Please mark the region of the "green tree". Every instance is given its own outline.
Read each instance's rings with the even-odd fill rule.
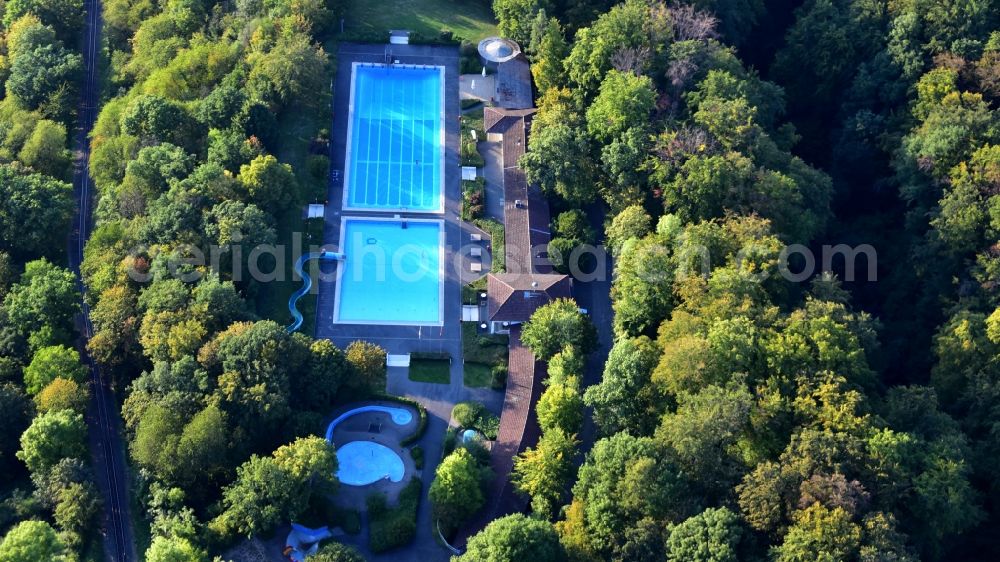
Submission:
[[[359,340],[350,343],[345,350],[348,363],[353,367],[354,375],[348,384],[354,388],[366,388],[378,391],[384,389],[386,372],[386,351],[378,345],[368,342]]]
[[[167,192],[172,183],[189,175],[194,167],[195,159],[192,155],[186,153],[183,148],[169,143],[162,143],[154,146],[147,146],[140,149],[133,159],[129,160],[126,166],[122,189],[130,190],[140,193],[150,201]]]
[[[37,394],[51,382],[60,377],[78,383],[86,382],[87,368],[81,362],[79,354],[76,350],[63,346],[49,346],[38,350],[34,355],[31,362],[24,370],[24,379],[26,390],[33,395]]]
[[[36,125],[30,136],[18,154],[18,158],[21,162],[39,172],[57,178],[65,178],[69,161],[69,152],[66,148],[67,136],[65,126],[50,120],[41,120]]]
[[[580,547],[592,552],[600,559],[638,559],[639,551],[651,552],[660,559],[664,558],[662,531],[668,521],[682,520],[696,513],[681,471],[671,461],[668,451],[651,438],[633,436],[623,432],[596,442],[580,470],[573,490],[575,503],[580,502],[582,510],[582,522],[586,530],[586,537]],[[641,559],[647,559],[644,553]]]
[[[30,50],[18,53],[12,63],[6,85],[8,94],[16,98],[29,109],[42,109],[44,114],[58,120],[68,119],[72,106],[76,81],[82,70],[82,57],[64,48],[61,41],[36,47]]]
[[[861,541],[861,528],[851,521],[850,515],[841,508],[829,509],[816,503],[797,514],[795,524],[790,528],[781,545],[773,548],[772,555],[777,562],[811,562],[819,560],[847,560],[856,556]]]
[[[216,531],[228,536],[235,534],[247,536],[272,529],[279,524],[295,518],[307,508],[312,493],[329,493],[335,485],[336,459],[332,446],[320,437],[310,437],[297,440],[276,450],[273,457],[259,457],[255,455],[237,469],[237,479],[224,489],[222,504],[225,510],[209,525]]]
[[[231,281],[221,281],[217,276],[211,275],[203,278],[195,287],[191,294],[190,310],[210,332],[221,330],[235,322],[247,320],[253,317],[247,309],[246,303]]]
[[[751,408],[754,404],[754,398],[741,380],[737,379],[723,388],[712,386],[706,387],[694,395],[681,395],[678,399],[679,404],[675,413],[664,415],[656,436],[672,448],[677,455],[677,462],[690,476],[691,480],[701,484],[704,494],[709,497],[724,497],[739,480],[746,468],[741,457],[748,447],[745,435],[750,425]]]
[[[247,204],[237,201],[223,201],[211,208],[206,215],[205,226],[205,231],[211,242],[221,247],[226,247],[232,245],[239,245],[243,246],[244,255],[248,255],[252,250],[260,245],[270,245],[275,243],[276,236],[270,217],[254,204]]]
[[[228,453],[230,448],[229,437],[229,430],[225,415],[216,405],[208,405],[192,417],[182,430],[178,439],[176,448],[177,460],[181,468],[178,478],[179,483],[197,482],[205,483],[229,468]]]
[[[584,402],[594,409],[593,418],[607,436],[623,430],[638,435],[648,434],[655,423],[660,405],[656,397],[656,390],[650,384],[650,376],[659,356],[659,350],[646,336],[637,338],[618,340],[611,349],[601,383],[588,387],[584,394]]]
[[[272,48],[253,53],[246,59],[250,66],[246,87],[250,97],[270,101],[287,108],[296,103],[312,106],[320,102],[323,98],[318,92],[324,92],[328,85],[325,73],[327,55],[321,46],[314,43],[309,35],[302,33],[285,33],[280,36]]]
[[[443,529],[453,529],[459,524],[477,512],[486,503],[483,490],[484,478],[484,470],[466,448],[458,448],[441,462],[436,469],[435,476],[427,495],[432,503],[434,516],[441,524]]]
[[[613,217],[611,222],[606,231],[607,245],[613,255],[619,255],[626,242],[631,239],[640,239],[649,234],[652,224],[652,219],[641,205],[632,205],[623,209]]]
[[[559,299],[537,309],[523,328],[521,338],[523,343],[541,360],[547,360],[567,346],[571,346],[585,353],[592,351],[597,345],[597,331],[588,317],[580,312],[575,302],[570,299]]]
[[[544,432],[557,429],[571,435],[579,432],[583,427],[584,406],[583,399],[578,388],[579,384],[575,379],[561,384],[550,384],[540,397],[536,406],[539,425]]]
[[[643,49],[651,46],[650,32],[660,33],[668,31],[664,29],[654,30],[651,25],[655,21],[651,17],[649,5],[643,0],[628,0],[617,5],[599,17],[590,27],[581,29],[577,32],[572,50],[564,62],[569,79],[589,97],[596,92],[604,77],[612,68],[612,59],[616,52],[626,49]],[[645,67],[639,67],[638,72],[646,71]],[[655,23],[662,23],[663,19],[657,19]]]
[[[95,361],[107,367],[116,367],[137,361],[140,351],[138,329],[139,322],[135,291],[125,285],[118,285],[102,291],[96,305],[91,308],[90,317],[94,327],[94,332],[87,344],[88,352]]]
[[[524,170],[529,182],[538,183],[547,194],[555,194],[571,203],[583,205],[592,201],[596,195],[595,168],[591,155],[591,141],[586,132],[583,120],[564,98],[569,92],[552,90],[540,103],[540,109],[532,123],[532,130],[528,140],[528,149],[518,163]]]
[[[586,115],[588,131],[592,137],[601,142],[607,142],[633,128],[645,126],[654,107],[656,94],[651,81],[647,76],[638,76],[634,74],[612,70],[606,75],[601,84],[599,93],[592,104],[588,107]]]
[[[157,536],[153,540],[145,554],[145,559],[149,562],[209,562],[209,556],[186,539],[181,538]]]
[[[16,456],[22,460],[31,472],[36,473],[44,470],[54,465],[64,458],[82,458],[86,453],[86,427],[81,415],[67,410],[44,413],[35,418],[21,437],[21,449]]]
[[[72,316],[79,308],[74,274],[43,259],[27,263],[24,273],[18,283],[14,285],[6,296],[2,308],[6,313],[12,327],[36,348],[68,341]]]
[[[309,359],[308,340],[290,336],[283,328],[270,320],[253,323],[235,323],[199,352],[199,358],[217,379],[215,395],[220,401],[220,406],[227,415],[237,436],[259,446],[274,439],[275,430],[287,417],[290,410],[289,373],[305,367]]]
[[[560,562],[566,559],[566,555],[555,531],[549,523],[517,514],[513,514],[494,520],[481,531],[469,539],[466,551],[463,555],[453,558],[458,562],[515,562],[529,560],[552,562]]]
[[[569,51],[563,30],[556,18],[545,20],[545,12],[539,11],[534,25],[533,36],[530,46],[533,52],[531,70],[537,90],[543,94],[553,88],[558,88],[565,85],[565,74],[563,62]]]
[[[18,273],[15,266],[8,252],[0,251],[0,303],[18,277]]]
[[[30,401],[19,387],[10,382],[0,383],[0,424],[4,429],[0,434],[0,467],[8,467],[13,460],[19,444],[18,437],[29,427],[33,414]]]
[[[78,545],[84,542],[87,538],[84,533],[91,529],[99,508],[99,501],[96,490],[88,481],[86,485],[82,483],[71,483],[61,490],[54,511],[54,518],[58,526],[70,537],[67,541]]]
[[[210,129],[208,135],[208,162],[218,165],[231,172],[238,172],[242,166],[249,164],[253,159],[262,155],[262,148],[258,142],[256,143],[249,139],[243,131],[234,128],[224,129]]]
[[[43,24],[51,26],[60,37],[72,40],[76,35],[82,26],[80,15],[83,11],[83,0],[12,0],[6,4],[3,19],[4,25],[9,28],[14,21],[28,13],[37,16]]]
[[[182,133],[187,125],[187,117],[185,109],[178,103],[156,95],[144,94],[133,98],[121,114],[120,121],[121,130],[127,134],[151,141],[172,142],[183,145],[183,137]]]
[[[310,562],[365,562],[365,558],[358,550],[353,547],[336,542],[331,542],[322,546],[317,553],[309,557]]]
[[[175,481],[180,461],[177,456],[177,444],[183,423],[181,413],[158,404],[153,404],[143,413],[130,444],[132,457],[138,465],[150,471],[160,479]]]
[[[310,359],[308,368],[291,374],[291,391],[303,408],[326,414],[333,405],[339,389],[350,381],[353,371],[345,353],[328,340],[320,339],[313,342],[310,347]]]
[[[273,155],[263,155],[255,158],[248,164],[241,166],[238,178],[250,201],[261,208],[279,211],[286,208],[298,200],[298,189],[295,177],[289,164],[280,163]]]
[[[53,528],[45,522],[32,520],[20,522],[9,531],[0,542],[0,562],[37,562],[42,560],[54,562],[69,562],[70,558],[64,545]]]
[[[662,238],[652,236],[623,244],[616,266],[616,274],[611,287],[612,305],[615,314],[613,324],[615,333],[618,337],[649,335],[668,317],[675,303],[673,281],[678,274],[676,261],[671,248]]]
[[[516,457],[511,479],[518,490],[530,498],[533,512],[546,519],[551,518],[554,512],[562,503],[575,471],[574,461],[579,443],[573,436],[555,427],[544,432],[535,448],[528,448]]]
[[[670,527],[667,542],[667,562],[735,562],[739,560],[738,547],[743,533],[738,516],[727,508],[710,508],[676,525]]]
[[[530,37],[532,24],[539,11],[552,9],[550,3],[546,0],[495,0],[492,4],[498,23],[498,29],[501,35],[512,39],[527,47]]]
[[[64,234],[68,229],[73,207],[72,188],[69,184],[40,174],[28,173],[16,169],[10,165],[0,165],[0,249],[10,252],[14,256],[25,256],[54,255],[62,251]],[[33,225],[29,230],[21,227],[27,224]]]

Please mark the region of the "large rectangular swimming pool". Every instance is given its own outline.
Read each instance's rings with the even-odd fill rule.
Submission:
[[[348,126],[348,140],[345,175],[344,208],[358,210],[389,210],[419,212],[443,212],[443,150],[444,146],[443,67],[366,64],[355,62],[352,69],[352,84]]]
[[[443,324],[443,243],[444,233],[442,221],[426,219],[393,219],[346,217],[342,221],[340,246],[346,257],[339,271],[335,301],[334,323],[404,325],[430,325],[439,326]]]

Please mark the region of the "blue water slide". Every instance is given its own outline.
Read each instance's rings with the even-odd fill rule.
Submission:
[[[296,306],[299,299],[310,291],[312,284],[312,280],[309,274],[305,271],[304,266],[306,262],[315,259],[322,261],[342,261],[346,259],[345,254],[336,252],[324,251],[303,254],[296,262],[294,266],[294,270],[303,280],[303,286],[289,297],[288,305],[289,311],[292,315],[293,321],[286,329],[288,333],[296,332],[301,326],[303,322],[303,316]]]
[[[319,548],[319,542],[333,536],[327,526],[316,529],[309,528],[292,522],[292,529],[286,540],[286,548],[285,555],[291,560],[295,562],[304,562],[310,557],[316,554]]]

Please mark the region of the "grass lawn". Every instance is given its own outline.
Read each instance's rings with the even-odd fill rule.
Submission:
[[[465,386],[478,388],[491,387],[493,382],[492,369],[497,365],[506,364],[508,356],[508,337],[504,335],[477,334],[477,322],[462,322],[463,355],[465,362],[463,366],[463,377]]]
[[[450,384],[450,361],[443,359],[411,359],[408,376],[410,381],[443,384]]]
[[[482,363],[466,362],[463,367],[463,373],[464,385],[468,387],[479,388],[483,388],[491,386],[492,380],[491,366]]]
[[[347,10],[345,29],[350,30],[362,30],[385,31],[392,29],[407,29],[428,37],[436,37],[444,29],[450,30],[457,36],[473,42],[496,34],[496,24],[489,0],[375,0],[353,0]]]
[[[477,333],[477,324],[473,322],[462,322],[463,357],[467,363],[481,363],[492,366],[501,363],[506,363],[508,351],[508,336],[499,334],[485,334],[481,335]]]
[[[291,253],[293,246],[292,240],[296,233],[301,233],[301,246],[303,252],[308,251],[310,244],[320,245],[322,241],[322,223],[321,219],[303,220],[301,216],[301,209],[297,208],[290,211],[278,221],[278,243],[286,248],[286,262],[284,266],[285,276],[283,280],[275,281],[258,286],[255,298],[258,313],[261,317],[272,320],[284,326],[292,321],[287,305],[289,297],[302,286],[302,279],[293,279],[293,261],[298,258]],[[315,325],[317,300],[315,277],[312,293],[303,296],[297,304],[304,317],[302,332],[311,335]],[[306,271],[311,271],[314,261],[305,266]]]

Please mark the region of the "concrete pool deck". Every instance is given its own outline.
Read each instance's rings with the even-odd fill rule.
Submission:
[[[353,217],[392,217],[396,214],[407,219],[442,219],[444,227],[443,326],[421,326],[346,324],[334,323],[335,279],[322,279],[318,281],[317,319],[315,337],[333,340],[340,347],[359,339],[376,342],[390,353],[407,353],[416,351],[447,352],[458,361],[461,357],[461,280],[454,266],[463,238],[459,214],[461,201],[459,156],[460,110],[458,91],[458,69],[459,55],[457,47],[414,45],[371,45],[343,43],[338,48],[338,67],[334,87],[333,121],[331,129],[331,173],[326,208],[323,240],[326,248],[340,248],[341,219],[346,213]],[[343,172],[346,166],[352,67],[355,62],[384,63],[390,47],[392,60],[405,64],[436,66],[444,66],[444,212],[440,214],[343,210],[344,187]],[[334,264],[322,264],[321,269],[329,278],[335,270]]]

